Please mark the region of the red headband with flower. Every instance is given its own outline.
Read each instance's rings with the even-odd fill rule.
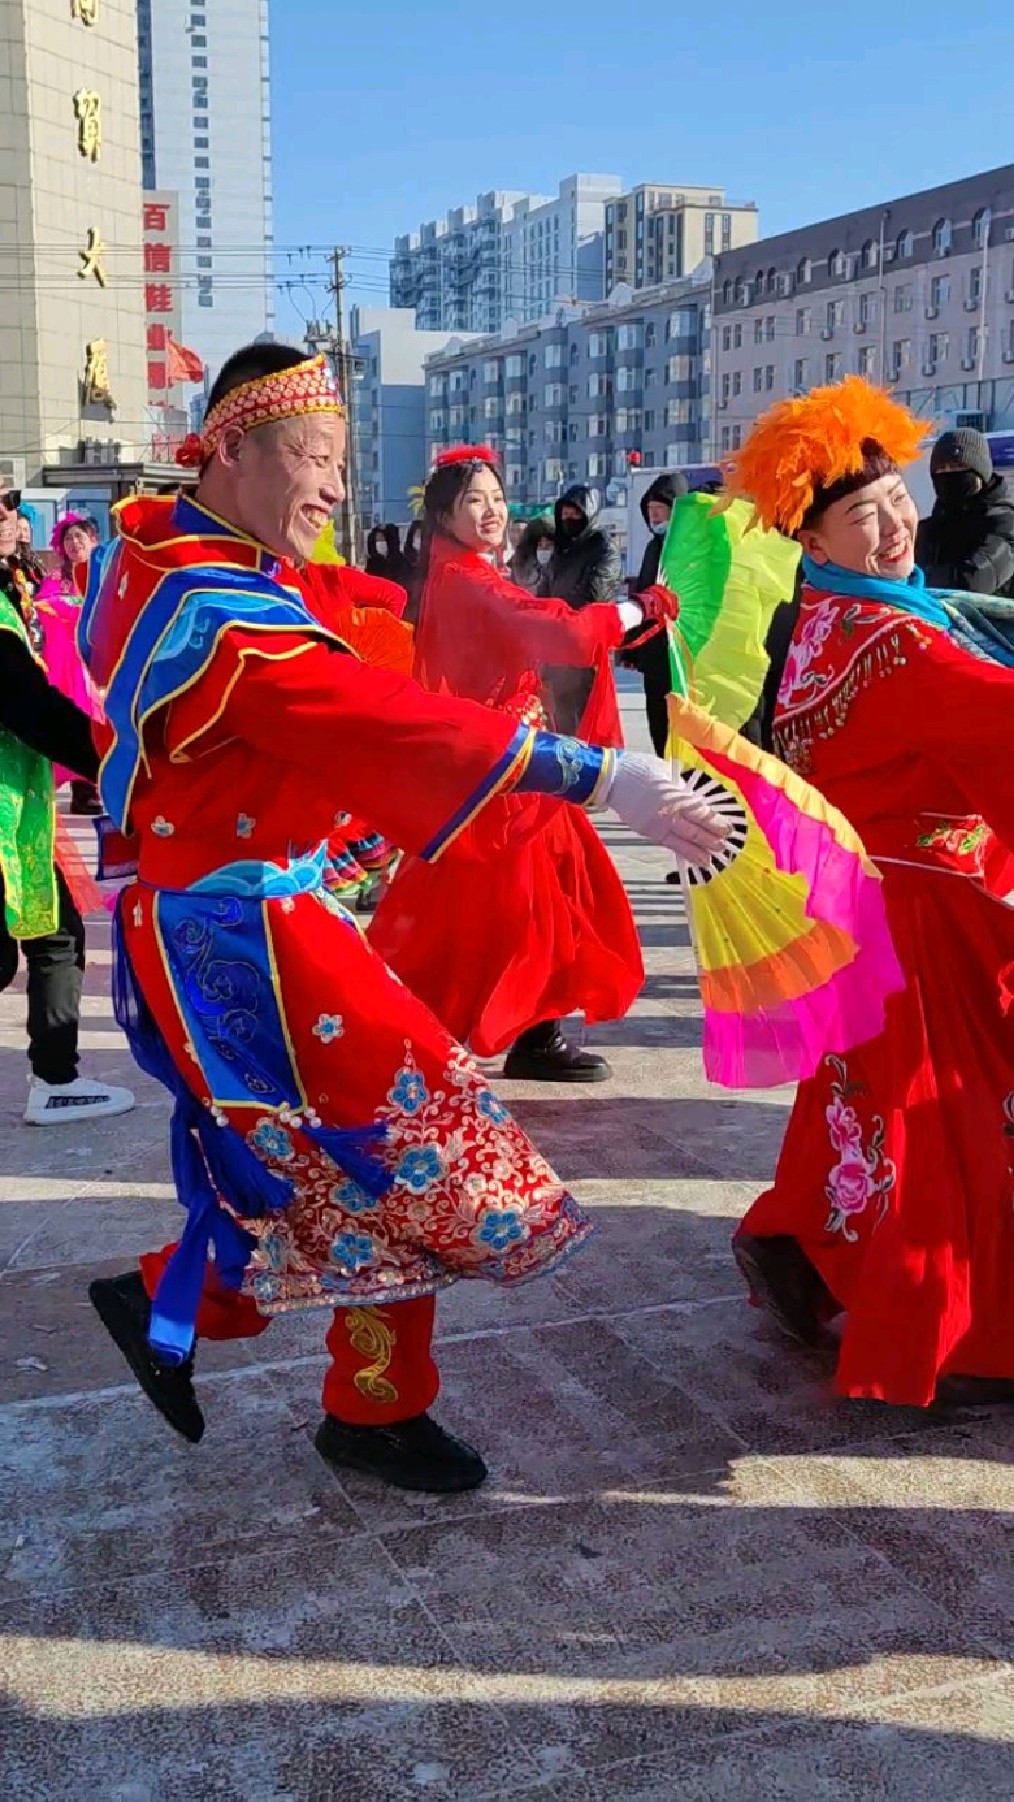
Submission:
[[[230,391],[207,415],[201,433],[190,433],[176,452],[176,460],[183,467],[199,468],[212,457],[225,432],[237,428],[244,432],[292,417],[324,413],[344,415],[345,408],[325,355],[321,354],[293,367],[257,378]]]
[[[473,463],[484,464],[496,470],[499,466],[499,457],[492,447],[485,445],[462,444],[438,451],[433,458],[433,470],[460,464]]]

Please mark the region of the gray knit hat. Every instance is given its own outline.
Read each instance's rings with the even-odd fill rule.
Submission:
[[[985,486],[989,483],[994,473],[990,449],[987,439],[980,431],[970,428],[959,428],[944,432],[936,442],[932,450],[930,467],[931,475],[935,475],[944,465],[961,466],[979,476]]]

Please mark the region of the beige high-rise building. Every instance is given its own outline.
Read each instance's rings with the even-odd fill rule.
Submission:
[[[606,206],[605,243],[605,289],[608,296],[621,282],[639,290],[691,276],[705,258],[757,241],[758,217],[756,202],[729,202],[723,189],[660,183],[642,183],[627,193],[616,196]]]
[[[143,461],[154,430],[147,407],[136,0],[0,0],[0,466],[18,487],[60,487],[58,471],[90,468],[100,480],[103,466],[118,461]]]

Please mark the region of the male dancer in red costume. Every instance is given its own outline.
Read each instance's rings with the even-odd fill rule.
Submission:
[[[466,1490],[486,1475],[480,1455],[442,1430],[428,1415],[439,1384],[431,1349],[435,1292],[463,1276],[510,1282],[547,1270],[585,1238],[589,1223],[464,1052],[385,967],[323,885],[328,836],[337,809],[358,814],[417,856],[434,859],[498,792],[554,793],[578,805],[610,804],[631,826],[693,861],[713,856],[726,836],[712,813],[655,761],[573,745],[468,701],[427,694],[408,677],[363,665],[314,612],[299,572],[343,489],[346,421],[323,362],[273,344],[238,352],[217,379],[202,435],[184,448],[202,472],[195,500],[131,500],[118,511],[118,540],[95,562],[81,625],[82,650],[103,700],[107,719],[100,788],[116,829],[137,839],[139,873],[120,898],[115,977],[116,1010],[140,1062],[174,1093],[173,1172],[188,1219],[179,1244],[141,1259],[141,1272],[93,1283],[90,1297],[149,1398],[177,1430],[196,1442],[205,1426],[193,1385],[194,1338],[256,1334],[281,1310],[331,1306],[320,1453],[335,1466],[364,1469],[410,1489]]]

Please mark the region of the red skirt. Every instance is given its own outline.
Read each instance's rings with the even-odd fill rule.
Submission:
[[[369,933],[372,945],[408,987],[424,1000],[449,1033],[484,1058],[497,1055],[529,1027],[580,1011],[590,1023],[624,1016],[643,986],[644,971],[636,925],[618,873],[590,819],[581,811],[543,797],[509,797],[495,799],[433,865],[407,859],[380,905]]]
[[[890,868],[886,880],[889,920],[909,986],[888,1002],[885,1032],[844,1059],[831,1059],[798,1093],[772,1189],[754,1203],[741,1230],[756,1236],[788,1234],[797,1240],[847,1317],[836,1379],[840,1394],[926,1406],[942,1375],[1014,1378],[1014,1026],[1005,1011],[1000,977],[1014,962],[1014,912],[958,876]]]

